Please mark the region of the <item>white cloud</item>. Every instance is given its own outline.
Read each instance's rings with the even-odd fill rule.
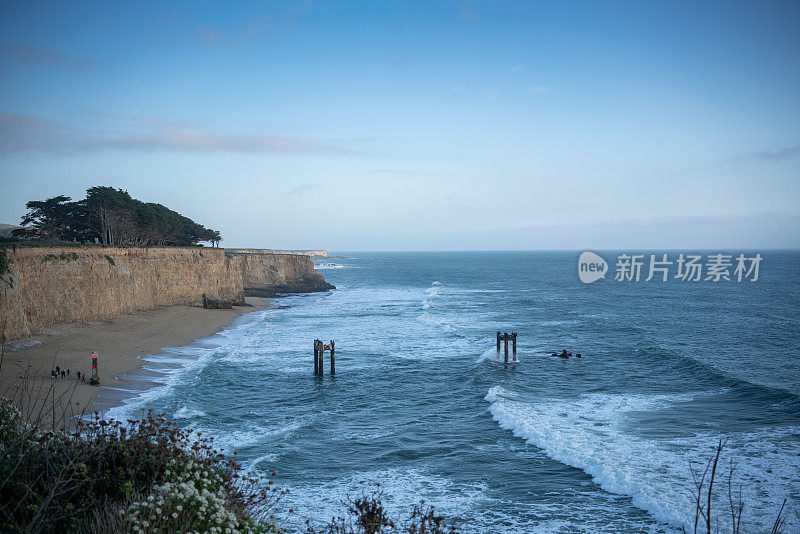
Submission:
[[[66,154],[109,150],[128,151],[150,151],[167,150],[197,152],[293,153],[302,152],[349,152],[338,148],[285,137],[262,134],[217,132],[196,124],[172,122],[150,117],[122,117],[122,127],[111,130],[75,128],[27,114],[0,113],[0,154],[9,154],[35,152],[54,154]]]

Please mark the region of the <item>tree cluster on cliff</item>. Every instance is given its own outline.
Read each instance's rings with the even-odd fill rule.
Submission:
[[[222,239],[219,231],[209,229],[182,215],[158,203],[148,203],[132,198],[127,191],[103,186],[87,188],[86,198],[76,201],[67,196],[61,195],[43,200],[28,201],[26,205],[28,211],[20,223],[26,228],[15,230],[15,235],[32,239],[81,242],[86,243],[98,242],[107,245],[151,246],[193,246],[205,241],[217,246]]]

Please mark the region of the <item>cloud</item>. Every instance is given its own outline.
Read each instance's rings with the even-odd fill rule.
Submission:
[[[67,55],[54,49],[42,48],[27,44],[17,43],[4,43],[0,45],[0,57],[11,58],[21,63],[29,65],[60,66],[81,69],[90,69],[99,68],[101,65],[97,59],[93,57],[79,59]]]
[[[548,86],[541,85],[537,85],[530,88],[529,91],[530,94],[537,94],[549,92],[552,89]]]
[[[344,153],[349,151],[319,144],[310,143],[295,139],[271,135],[215,132],[197,124],[166,121],[151,117],[119,117],[121,124],[117,128],[104,130],[76,128],[31,115],[8,113],[0,113],[0,155],[27,153],[66,154],[113,150],[146,152],[161,151],[271,153],[334,152]]]
[[[285,194],[283,198],[289,198],[295,196],[303,196],[303,194],[309,191],[319,188],[321,184],[317,183],[304,183],[294,188]]]
[[[773,151],[759,151],[752,154],[754,158],[767,161],[774,161],[790,159],[800,154],[800,144],[794,146]]]

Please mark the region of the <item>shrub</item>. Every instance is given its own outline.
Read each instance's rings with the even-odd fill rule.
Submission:
[[[151,413],[140,419],[125,422],[100,420],[96,415],[88,423],[80,423],[71,431],[51,432],[27,423],[21,413],[7,399],[1,399],[0,407],[0,532],[59,532],[76,530],[98,532],[172,532],[193,530],[211,532],[280,532],[279,528],[268,515],[282,494],[276,490],[271,480],[243,475],[237,463],[224,457],[208,439],[191,440],[187,432]]]
[[[382,502],[382,494],[378,491],[356,499],[349,498],[344,503],[346,510],[347,516],[334,518],[318,530],[310,520],[306,524],[306,534],[455,534],[459,532],[458,528],[452,524],[448,525],[444,517],[435,513],[435,507],[427,505],[422,501],[417,505],[413,506],[409,517],[398,525],[389,515]]]
[[[58,255],[53,254],[49,253],[43,256],[41,261],[44,263],[57,260],[66,261],[76,261],[79,257],[74,251],[69,253],[62,253]]]

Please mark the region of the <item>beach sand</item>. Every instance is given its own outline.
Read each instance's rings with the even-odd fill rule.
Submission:
[[[60,407],[69,406],[71,413],[94,412],[94,398],[103,386],[119,386],[121,375],[142,367],[143,363],[139,356],[159,353],[162,348],[185,345],[195,340],[213,335],[230,325],[237,316],[268,307],[269,299],[248,297],[246,301],[249,306],[236,307],[231,310],[210,310],[192,306],[175,306],[144,311],[112,319],[79,324],[63,324],[51,326],[43,334],[6,344],[0,374],[0,395],[12,399],[23,411],[29,419],[49,427],[62,425],[52,413],[64,411]],[[98,370],[101,386],[89,385],[92,351],[98,351]],[[69,377],[52,379],[50,371],[56,367],[70,371]],[[76,380],[77,371],[86,375],[86,383]]]

